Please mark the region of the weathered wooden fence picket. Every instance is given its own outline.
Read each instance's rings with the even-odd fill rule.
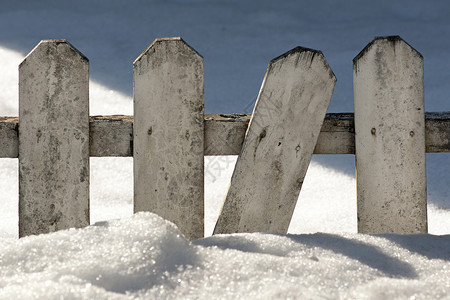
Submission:
[[[19,67],[19,123],[19,236],[49,232],[74,226],[79,227],[89,225],[89,91],[88,60],[67,42],[60,40],[41,42],[24,60]]]
[[[192,238],[203,238],[204,230],[204,187],[204,124],[203,120],[204,106],[203,58],[182,40],[178,39],[158,39],[134,62],[134,145],[133,149],[134,171],[134,211],[152,211],[177,224],[186,236]]]
[[[423,57],[397,36],[374,39],[353,61],[355,113],[325,114],[336,80],[323,55],[318,51],[299,47],[287,52],[270,63],[252,115],[204,115],[203,58],[180,38],[158,39],[133,63],[134,85],[134,116],[89,116],[88,93],[88,59],[63,39],[42,41],[19,65],[19,118],[0,116],[0,157],[19,158],[19,237],[89,225],[89,156],[134,156],[134,211],[152,211],[175,223],[188,238],[195,239],[204,236],[204,155],[239,155],[231,185],[214,233],[250,232],[259,231],[286,233],[312,154],[356,154],[358,231],[364,233],[394,232],[399,233],[427,233],[425,152],[450,152],[450,113],[425,113],[423,91]]]
[[[378,233],[394,231],[404,233],[427,232],[427,202],[425,156],[425,127],[423,73],[423,56],[398,37],[379,38],[370,43],[354,60],[354,91],[356,147],[357,191],[358,213],[358,228],[360,232],[369,232]]]
[[[228,193],[214,231],[215,234],[241,232],[267,232],[286,233],[301,189],[324,118],[336,82],[336,78],[321,53],[314,50],[298,47],[271,61],[267,70],[235,168]]]

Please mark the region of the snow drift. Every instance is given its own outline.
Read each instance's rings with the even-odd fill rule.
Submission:
[[[67,230],[44,235],[27,237],[19,240],[6,239],[0,247],[0,299],[63,299],[127,299],[131,298],[154,299],[196,298],[207,299],[233,299],[237,297],[251,299],[371,299],[404,298],[432,299],[449,297],[450,293],[450,236],[416,235],[379,235],[337,234],[281,235],[260,233],[248,234],[218,235],[190,242],[183,236],[175,225],[151,213],[140,213],[128,218],[97,223],[86,228]]]

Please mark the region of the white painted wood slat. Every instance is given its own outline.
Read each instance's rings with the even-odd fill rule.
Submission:
[[[374,39],[353,61],[354,86],[356,167],[357,174],[358,231],[362,233],[427,233],[427,203],[425,157],[425,124],[423,74],[423,56],[397,36]]]
[[[20,120],[19,143],[19,236],[44,233],[75,227],[89,226],[89,87],[88,60],[72,46],[64,40],[46,40],[38,44],[19,66],[19,116]]]
[[[320,51],[297,47],[270,62],[266,73],[232,178],[230,187],[215,229],[213,233],[258,232],[286,233],[288,228],[313,151],[316,144],[335,84],[337,80]]]
[[[169,38],[167,39],[157,39],[134,63],[134,134],[133,148],[134,164],[134,212],[151,211],[175,223],[188,239],[202,238],[204,234],[204,79],[203,58],[180,38]]]

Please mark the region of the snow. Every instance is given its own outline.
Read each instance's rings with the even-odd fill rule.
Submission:
[[[276,235],[263,233],[210,236],[228,187],[236,157],[205,157],[206,237],[189,243],[174,225],[150,213],[132,214],[132,158],[91,158],[91,227],[17,239],[18,176],[16,159],[0,159],[0,217],[0,299],[71,298],[77,299],[228,298],[368,299],[450,299],[450,178],[449,174],[450,154],[427,154],[428,215],[430,235],[356,235],[356,186],[353,155],[315,155],[306,176],[288,235]],[[0,116],[17,116],[17,66],[40,39],[65,38],[90,59],[90,114],[132,114],[132,61],[157,37],[180,36],[204,56],[205,62],[206,113],[250,113],[268,63],[273,58],[299,45],[322,50],[338,79],[329,112],[352,111],[352,59],[375,36],[398,34],[424,55],[425,63],[425,105],[427,111],[450,111],[448,72],[450,68],[450,40],[445,37],[450,35],[450,4],[444,1],[427,2],[421,1],[344,1],[318,0],[300,4],[296,1],[250,1],[188,0],[80,1],[26,0],[2,4],[0,16]]]
[[[0,254],[0,299],[49,299],[61,297],[79,299],[129,299],[137,297],[143,299],[170,299],[209,298],[234,299],[240,296],[250,299],[386,299],[394,297],[408,299],[435,299],[448,297],[450,269],[449,258],[450,236],[439,237],[430,235],[371,235],[317,233],[309,235],[280,235],[263,233],[247,234],[219,235],[190,242],[184,238],[176,226],[151,213],[139,213],[132,217],[98,223],[86,228],[24,238],[3,244]]]

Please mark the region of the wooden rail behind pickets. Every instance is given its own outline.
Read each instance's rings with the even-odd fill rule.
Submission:
[[[125,157],[132,156],[133,133],[133,116],[114,115],[110,116],[90,116],[90,157]],[[205,128],[205,155],[238,155],[240,151],[245,134],[250,118],[250,114],[212,114],[204,116]],[[315,149],[314,154],[354,154],[354,113],[327,113]],[[428,112],[426,116],[426,153],[450,153],[450,112]],[[0,158],[18,158],[18,141],[19,121],[17,117],[0,117]]]

